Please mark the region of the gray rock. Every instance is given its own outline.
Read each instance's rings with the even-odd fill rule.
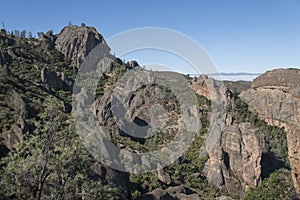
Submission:
[[[17,117],[18,120],[15,123],[9,130],[4,129],[2,133],[2,136],[4,140],[4,143],[8,149],[13,149],[15,144],[22,140],[23,138],[23,131],[26,130],[27,124],[26,126],[25,120],[27,116],[27,111],[26,104],[23,100],[20,94],[18,93],[14,90],[8,90],[4,101],[8,107],[12,109]]]
[[[283,127],[287,133],[288,153],[289,158],[292,171],[292,175],[294,186],[299,197],[300,197],[300,150],[300,136],[299,138],[300,123],[300,69],[276,69],[265,73],[255,79],[252,85],[252,88],[242,92],[240,96],[248,105],[251,111],[257,113],[260,118],[266,121],[269,125]]]
[[[3,129],[2,134],[4,144],[8,149],[12,150],[14,149],[16,144],[21,141],[23,140],[23,133],[22,129],[18,126],[17,125],[13,125],[9,130]]]
[[[45,35],[43,32],[38,32],[39,40],[48,44],[50,49],[52,49],[53,48],[55,44],[56,37],[57,36],[53,35],[53,31],[52,30],[48,31]]]
[[[242,195],[244,191],[246,191],[253,187],[256,187],[261,179],[261,166],[260,164],[264,142],[262,135],[259,130],[252,127],[250,123],[242,123],[238,126],[234,125],[225,125],[218,138],[217,137],[213,138],[216,142],[212,148],[208,149],[209,159],[203,172],[206,176],[209,183],[232,194]],[[206,142],[210,143],[208,137]]]
[[[169,174],[162,168],[162,169],[157,170],[156,175],[158,179],[162,182],[167,184],[171,184],[171,178]]]
[[[66,76],[63,72],[55,72],[51,71],[47,68],[43,68],[41,71],[41,79],[42,83],[47,84],[47,85],[56,89],[62,89],[68,91],[72,91],[72,89],[74,81],[70,78]]]
[[[57,35],[57,39],[55,41],[55,47],[67,57],[71,59],[76,67],[79,67],[85,58],[95,47],[101,43],[105,43],[104,38],[97,32],[95,28],[91,27],[73,26],[67,26]]]

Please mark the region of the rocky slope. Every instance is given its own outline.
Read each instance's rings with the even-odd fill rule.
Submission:
[[[276,69],[265,73],[259,77],[255,79],[252,85],[252,88],[241,93],[241,96],[249,106],[249,109],[258,114],[260,118],[265,120],[269,124],[275,126],[284,127],[287,134],[289,160],[291,167],[294,186],[299,196],[300,196],[300,137],[300,86],[300,69]]]
[[[39,193],[49,198],[50,192],[62,196],[67,187],[72,188],[65,199],[89,199],[84,193],[98,191],[92,194],[103,199],[232,199],[222,195],[237,195],[241,198],[250,190],[260,185],[264,168],[263,161],[264,153],[269,151],[265,149],[266,138],[263,132],[249,120],[240,121],[233,113],[238,111],[245,115],[249,115],[247,107],[240,108],[236,101],[236,94],[248,87],[249,83],[229,83],[225,85],[204,75],[193,80],[176,73],[157,73],[141,69],[135,61],[125,63],[109,54],[109,46],[105,50],[106,57],[95,64],[101,69],[101,76],[96,91],[96,99],[91,98],[87,87],[80,90],[73,89],[74,81],[83,59],[100,43],[105,44],[103,37],[92,27],[67,26],[58,35],[51,32],[39,33],[39,38],[23,38],[0,31],[0,128],[1,132],[0,157],[4,162],[0,170],[1,196],[10,199],[35,197]],[[74,98],[88,104],[88,110],[102,127],[106,138],[120,149],[119,153],[129,159],[144,152],[155,150],[166,151],[165,145],[175,138],[176,150],[171,151],[169,159],[176,162],[163,168],[159,165],[151,163],[145,158],[138,158],[138,164],[150,165],[155,171],[141,174],[125,173],[112,169],[98,162],[87,153],[74,129],[71,113],[72,91]],[[288,129],[289,150],[292,169],[297,171],[297,141],[289,139],[297,136],[299,92],[296,79],[298,75],[295,69],[293,75],[282,77],[275,83],[271,80],[274,74],[255,80],[254,87],[241,94],[252,110],[257,109],[258,114],[272,125],[284,126]],[[258,106],[268,103],[277,104],[269,97],[261,103],[260,99],[267,92],[280,99],[277,113],[273,111],[273,107],[266,109]],[[51,176],[45,177],[48,187],[36,189],[36,182],[41,181],[39,170],[48,168]],[[190,147],[186,149],[183,139],[186,133],[198,130]],[[41,167],[40,159],[46,159],[61,164]],[[112,153],[106,145],[94,149],[106,151],[107,155]],[[267,183],[270,188],[282,187],[277,182]],[[200,106],[186,106],[194,99]],[[289,177],[284,175],[285,183],[289,189]],[[45,150],[45,146],[54,141],[53,147]],[[57,109],[51,114],[52,105],[58,105]],[[250,100],[253,96],[258,102],[252,104]],[[128,165],[128,169],[135,170],[135,165]],[[120,164],[122,160],[114,159],[115,164]],[[289,121],[282,119],[278,115],[284,115]],[[45,143],[39,143],[41,137]],[[291,172],[286,168],[286,175]],[[177,153],[186,150],[182,155]],[[54,140],[48,139],[54,135]],[[64,186],[64,180],[69,181]],[[134,156],[128,151],[136,153]],[[179,137],[174,136],[179,132]]]

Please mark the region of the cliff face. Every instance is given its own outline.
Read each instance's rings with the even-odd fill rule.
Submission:
[[[250,123],[241,123],[238,125],[225,125],[220,135],[209,136],[206,141],[207,148],[214,142],[215,144],[212,149],[207,149],[208,151],[209,159],[206,165],[205,173],[209,183],[232,194],[236,194],[242,196],[244,192],[250,190],[248,189],[257,187],[261,179],[261,166],[260,162],[262,157],[263,146],[264,140],[259,130],[252,127]],[[220,120],[221,123],[225,121]]]
[[[55,48],[59,50],[61,52],[67,57],[71,59],[76,67],[79,67],[82,62],[87,55],[98,45],[103,42],[105,42],[103,37],[97,32],[95,28],[91,27],[68,26],[64,28],[63,28],[61,32],[57,35],[56,36],[55,44]]]
[[[260,131],[249,123],[233,123],[233,120],[230,114],[225,114],[223,109],[219,109],[219,111],[212,113],[210,119],[211,130],[207,136],[205,145],[209,158],[203,172],[210,184],[227,192],[241,196],[251,188],[256,188],[261,179],[261,161],[264,144],[264,138]],[[224,108],[229,105],[235,107],[234,99],[230,90],[220,82],[203,75],[191,81],[191,87],[199,94],[205,96],[214,102],[216,102],[224,106]]]
[[[250,110],[257,113],[260,118],[265,120],[270,125],[275,126],[284,127],[287,134],[289,159],[292,171],[292,176],[295,188],[297,192],[298,196],[300,196],[300,137],[299,135],[300,131],[300,70],[296,69],[277,69],[275,70],[269,71],[254,80],[251,88],[241,93],[241,97],[249,106]]]

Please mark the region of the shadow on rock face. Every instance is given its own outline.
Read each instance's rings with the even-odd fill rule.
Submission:
[[[262,166],[262,177],[263,179],[269,177],[269,175],[277,170],[282,168],[287,167],[283,161],[278,160],[273,152],[269,153],[263,153],[262,156],[261,164]]]

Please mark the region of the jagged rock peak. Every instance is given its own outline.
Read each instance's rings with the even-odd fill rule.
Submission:
[[[276,69],[269,71],[266,72],[260,76],[253,80],[252,88],[256,88],[264,86],[271,86],[290,87],[300,87],[300,70],[298,69],[290,68],[284,69],[280,68],[282,69]]]
[[[102,35],[98,33],[96,29],[94,27],[84,26],[80,26],[70,25],[72,26],[67,26],[63,28],[61,32],[57,35],[57,38],[55,42],[55,47],[67,57],[70,58],[75,66],[79,67],[85,57],[98,45],[103,42],[105,43],[105,41]]]

